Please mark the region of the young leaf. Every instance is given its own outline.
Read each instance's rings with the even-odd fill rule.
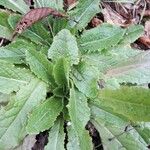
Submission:
[[[25,0],[0,0],[0,5],[1,5],[5,7],[14,11],[17,11],[24,14],[25,13],[29,10],[29,6],[23,1]]]
[[[75,27],[80,30],[86,27],[87,25],[96,14],[97,13],[101,12],[100,11],[100,6],[99,8],[100,0],[80,0],[78,5],[77,6],[74,10],[70,12],[71,19],[73,19],[76,21],[71,20],[69,24],[70,24],[71,27]]]
[[[7,107],[0,109],[0,128],[1,126],[0,133],[0,149],[12,149],[18,145],[23,139],[27,133],[26,134],[25,125],[26,127],[28,113],[32,111],[32,109],[44,99],[45,99],[46,95],[46,84],[38,80],[33,79],[29,84],[21,88],[13,100],[11,100]]]
[[[63,17],[67,16],[51,8],[45,7],[42,8],[36,8],[31,10],[26,14],[24,15],[20,21],[19,21],[13,34],[13,37],[17,35],[16,34],[20,33],[18,34],[20,34],[26,29],[36,22],[42,19],[43,18],[48,17],[46,16],[51,15],[59,17]]]
[[[1,65],[0,66],[0,92],[7,94],[8,94],[14,91],[18,91],[20,87],[27,85],[32,78],[34,78],[34,77],[29,71],[29,70],[21,68],[15,67],[15,66],[5,62],[1,61],[0,60]]]
[[[26,128],[28,133],[33,134],[38,134],[40,132],[44,131],[48,129],[54,125],[54,122],[62,110],[63,109],[62,98],[52,97],[48,99],[41,104],[36,107],[31,113],[29,116],[28,123]]]
[[[68,107],[70,117],[73,129],[74,129],[75,133],[76,136],[78,137],[80,148],[83,150],[85,146],[85,142],[86,144],[87,150],[91,150],[91,145],[90,140],[89,140],[87,132],[85,132],[85,127],[90,118],[90,110],[87,103],[87,99],[82,93],[77,90],[73,88],[70,91],[70,96],[69,103],[67,107]]]
[[[49,143],[45,146],[44,150],[65,150],[64,147],[65,134],[64,131],[64,121],[62,119],[58,118],[58,119],[55,123],[53,127],[51,129],[49,133],[48,142]]]
[[[142,137],[140,132],[137,130],[141,128],[138,123],[137,126],[133,127],[135,126],[130,125],[130,122],[128,122],[122,118],[119,117],[113,114],[103,110],[95,106],[91,105],[91,117],[92,117],[91,121],[99,132],[101,136],[102,140],[102,144],[104,148],[110,150],[114,150],[122,148],[122,147],[127,150],[131,149],[133,150],[137,150],[146,149],[147,144],[144,138]],[[125,130],[126,128],[126,132]]]
[[[48,52],[48,57],[53,60],[55,61],[58,60],[58,59],[63,57],[70,61],[71,65],[76,64],[78,64],[79,60],[79,54],[77,44],[75,37],[71,34],[69,30],[65,29],[61,30],[54,38],[54,40]]]
[[[122,88],[117,90],[105,89],[100,91],[99,98],[94,100],[93,99],[93,103],[97,105],[99,107],[104,109],[104,110],[106,109],[117,114],[119,114],[126,117],[130,121],[150,121],[150,100],[149,102],[150,93],[148,89],[139,88],[135,87],[122,87]]]
[[[53,87],[55,86],[55,83],[54,78],[52,73],[53,71],[53,64],[49,61],[48,60],[45,55],[40,52],[30,49],[31,50],[26,51],[26,59],[28,63],[30,66],[30,68],[34,73],[36,75],[44,81],[48,83]]]
[[[35,6],[38,7],[49,7],[57,10],[61,10],[62,12],[63,8],[63,0],[58,0],[60,1],[54,0],[35,0]]]
[[[66,86],[64,85],[69,86],[69,77],[70,65],[66,59],[64,58],[59,58],[61,59],[57,60],[55,65],[54,66],[53,73],[56,83],[61,86]]]
[[[101,50],[109,48],[116,45],[123,37],[123,34],[124,36],[126,30],[119,27],[104,23],[104,24],[101,25],[93,29],[88,30],[84,32],[79,40],[80,47],[82,52],[90,52],[101,51]]]
[[[97,68],[96,68],[90,64],[87,63],[82,61],[82,62],[79,63],[79,65],[73,67],[72,71],[72,75],[73,81],[80,92],[84,93],[87,97],[93,98],[97,96],[98,90],[98,83],[97,85],[98,77],[98,72]]]
[[[19,40],[19,39],[6,46],[2,47],[0,47],[0,60],[4,60],[8,62],[16,64],[20,64],[25,63],[25,51],[29,49],[35,49],[35,46],[31,43],[24,40]]]

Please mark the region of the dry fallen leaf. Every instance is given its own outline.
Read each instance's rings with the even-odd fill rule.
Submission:
[[[146,46],[148,48],[150,48],[150,21],[146,21],[145,24],[145,29],[144,27],[145,34],[141,37],[139,38],[139,42],[140,42]]]
[[[26,29],[36,22],[42,19],[43,18],[47,17],[48,15],[52,15],[58,17],[66,17],[66,15],[55,10],[51,8],[45,7],[41,7],[43,8],[36,8],[31,10],[26,14],[22,17],[22,18],[18,23],[12,37],[12,39],[18,34],[20,34]]]
[[[131,24],[133,24],[134,20],[130,19],[128,19],[124,17],[119,13],[113,9],[107,4],[104,4],[105,7],[102,11],[102,12],[104,16],[104,21],[111,24],[118,25],[122,27],[127,27]]]

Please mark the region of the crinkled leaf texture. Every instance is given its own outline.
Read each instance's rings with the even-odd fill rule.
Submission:
[[[46,84],[36,79],[33,79],[29,84],[23,87],[18,91],[16,95],[10,102],[6,107],[0,109],[0,149],[11,149],[18,145],[23,139],[27,133],[25,128],[27,123],[27,118],[28,114],[32,111],[33,108],[43,100],[45,99],[46,95]]]
[[[143,121],[147,122],[150,121],[150,93],[148,89],[146,89],[138,87],[123,87],[121,88],[116,90],[106,89],[102,89],[99,93],[99,98],[96,99],[92,101],[94,104],[101,108],[105,110],[109,110],[110,112],[115,113],[121,115],[125,117],[130,121]]]
[[[0,61],[1,65],[0,66],[0,92],[8,94],[14,91],[18,91],[20,87],[27,85],[34,76],[29,72],[30,71],[24,68],[20,68],[8,63],[4,62],[5,61]]]
[[[74,130],[75,137],[77,137],[78,143],[81,150],[91,150],[92,148],[91,140],[89,136],[87,130],[86,132],[85,127],[90,118],[90,110],[87,103],[87,98],[80,92],[77,89],[73,88],[70,91],[70,97],[68,106],[67,106],[68,108],[71,121],[73,130]]]
[[[69,86],[69,79],[70,65],[66,59],[64,58],[59,58],[61,59],[57,60],[55,65],[54,66],[53,73],[55,80],[58,85],[63,87],[64,86]]]
[[[122,39],[124,34],[125,34],[126,30],[119,27],[104,23],[104,24],[101,25],[95,28],[88,30],[87,30],[84,32],[79,40],[79,44],[80,46],[81,52],[90,52],[101,51],[101,50],[109,48],[118,44],[118,42]]]
[[[75,27],[80,30],[86,27],[87,25],[90,21],[96,14],[97,13],[101,12],[100,11],[100,7],[99,6],[101,0],[80,0],[79,3],[76,8],[72,11],[70,11],[70,15],[72,19],[73,18],[74,19],[70,21],[69,24],[71,27]]]
[[[52,86],[55,86],[55,83],[53,75],[53,63],[49,61],[45,55],[42,53],[31,49],[27,51],[26,52],[26,60],[30,67],[31,71],[33,71],[34,74],[38,76],[37,77],[41,79],[47,83],[48,83]]]
[[[64,129],[64,120],[63,120],[60,118],[59,117],[57,121],[56,121],[54,125],[49,132],[48,143],[45,147],[44,150],[65,150],[64,145],[65,136]]]
[[[65,29],[62,30],[55,36],[52,44],[48,52],[48,57],[54,61],[58,60],[58,59],[63,57],[67,59],[68,59],[68,61],[72,64],[70,65],[77,64],[78,64],[79,60],[79,55],[76,39],[70,32],[69,30]]]
[[[146,150],[149,143],[149,139],[148,134],[150,133],[149,128],[149,126],[147,129],[146,124],[148,127],[149,123],[139,123],[131,125],[127,120],[107,111],[106,111],[102,108],[98,108],[97,106],[91,105],[91,121],[99,132],[102,140],[102,144],[104,149],[111,150],[117,150],[121,149],[128,150]],[[126,132],[125,130],[126,128]]]
[[[24,14],[25,12],[26,14],[29,10],[29,7],[25,2],[24,0],[0,0],[0,5],[4,6],[5,7],[14,11],[17,11]]]
[[[73,81],[75,85],[78,89],[80,91],[86,95],[87,97],[94,98],[97,96],[98,90],[98,86],[97,84],[99,75],[98,72],[97,68],[96,68],[91,64],[87,63],[83,61],[81,61],[78,65],[73,67],[72,70],[72,75]]]
[[[58,115],[59,115],[63,108],[62,98],[52,97],[48,99],[47,99],[41,104],[36,107],[31,113],[29,116],[27,127],[27,132],[31,134],[38,134],[40,132],[44,131],[48,129],[54,125],[54,121],[55,121]]]

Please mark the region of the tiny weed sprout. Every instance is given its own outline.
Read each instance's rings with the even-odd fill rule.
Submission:
[[[109,150],[117,150],[122,147],[126,150],[146,150],[149,144],[150,132],[150,90],[141,86],[150,83],[150,55],[149,51],[142,51],[129,46],[140,37],[144,31],[142,25],[132,25],[127,28],[122,28],[118,26],[106,23],[102,23],[94,28],[87,27],[92,18],[97,14],[101,12],[100,4],[101,0],[82,0],[72,6],[73,8],[64,10],[63,0],[56,1],[48,0],[34,0],[34,7],[30,10],[29,5],[22,0],[0,0],[0,5],[7,9],[0,9],[0,36],[2,39],[0,50],[0,146],[0,150],[14,150],[19,146],[23,145],[25,138],[29,138],[34,135],[38,135],[46,132],[48,137],[47,142],[44,146],[44,150],[90,150],[102,148]],[[102,143],[93,144],[93,138],[95,132],[99,134],[99,140]],[[88,129],[86,127],[91,124]]]

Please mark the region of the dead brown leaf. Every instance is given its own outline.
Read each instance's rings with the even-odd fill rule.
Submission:
[[[126,27],[130,25],[131,24],[133,24],[134,20],[126,19],[126,18],[122,16],[108,5],[105,4],[104,6],[106,7],[102,10],[102,12],[104,16],[104,21],[108,23],[118,25],[122,27]]]
[[[21,19],[18,23],[14,32],[13,35],[12,39],[18,34],[20,34],[26,29],[36,22],[42,19],[43,18],[48,17],[46,16],[51,15],[59,17],[66,17],[66,15],[55,10],[51,8],[45,7],[41,7],[43,8],[36,8],[31,10],[21,18]]]
[[[91,22],[92,27],[96,27],[102,23],[104,22],[98,18],[94,17]]]

